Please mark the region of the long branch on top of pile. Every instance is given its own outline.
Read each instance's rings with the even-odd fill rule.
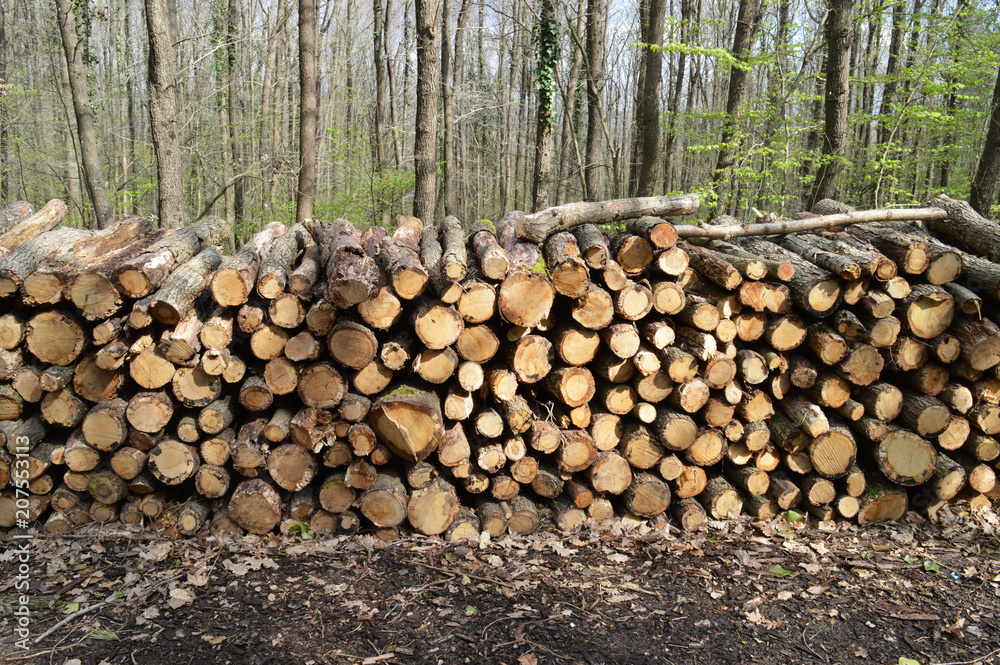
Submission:
[[[912,209],[882,209],[826,215],[802,219],[786,220],[748,225],[736,225],[714,226],[701,224],[697,225],[677,225],[678,238],[701,238],[728,239],[739,237],[777,235],[833,228],[862,223],[896,221],[919,221],[942,220],[947,218],[947,213],[938,209],[916,208]]]

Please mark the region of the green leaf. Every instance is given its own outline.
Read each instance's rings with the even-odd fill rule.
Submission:
[[[91,632],[88,636],[88,638],[99,640],[117,640],[119,639],[116,633],[112,631],[103,629],[99,629]]]
[[[777,564],[770,567],[769,571],[772,576],[782,578],[789,577],[794,574],[790,571]]]
[[[935,573],[940,573],[940,566],[936,562],[928,560],[929,561],[924,561],[923,566],[925,571]]]
[[[469,585],[471,584],[471,580],[468,575],[463,574],[462,577],[461,581],[462,585]]]
[[[896,665],[921,665],[919,661],[909,658],[903,657],[899,657]]]
[[[788,510],[786,514],[786,520],[791,523],[800,523],[804,521],[803,515],[793,510]]]
[[[453,555],[450,553],[445,553],[444,556],[445,560],[449,563],[453,563],[455,559]]]
[[[478,610],[473,606],[469,605],[467,605],[465,609],[465,613],[468,615],[473,615],[478,614]]]
[[[920,561],[920,557],[910,554],[908,554],[903,557],[904,562],[908,564],[914,564]]]
[[[79,603],[73,602],[75,603],[67,603],[63,608],[63,613],[67,614],[71,614],[75,613],[79,611],[80,607]]]
[[[289,528],[289,534],[298,534],[302,540],[308,540],[312,539],[309,529],[308,525],[302,523],[298,523],[293,525]]]

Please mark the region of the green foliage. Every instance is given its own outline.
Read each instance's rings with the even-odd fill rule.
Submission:
[[[555,18],[554,10],[551,0],[542,0],[542,12],[536,27],[536,63],[535,74],[539,113],[547,121],[551,123],[554,116],[555,106],[555,100],[558,94],[558,85],[556,79],[556,72],[560,54],[560,44],[559,25]]]

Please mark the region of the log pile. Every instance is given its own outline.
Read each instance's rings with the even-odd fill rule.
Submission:
[[[685,528],[746,513],[763,519],[793,508],[816,516],[869,522],[899,518],[911,504],[932,515],[958,496],[982,507],[995,499],[1000,426],[1000,330],[992,303],[1000,299],[1000,225],[978,217],[966,204],[939,197],[921,209],[856,212],[831,200],[819,203],[815,214],[747,226],[725,217],[700,225],[675,224],[666,217],[697,212],[697,196],[568,205],[468,224],[449,216],[436,225],[401,216],[392,231],[378,227],[361,232],[346,220],[268,225],[228,257],[219,250],[231,232],[220,218],[207,217],[179,231],[153,231],[150,220],[129,218],[99,232],[59,228],[66,206],[55,200],[36,213],[20,201],[2,210],[0,242],[0,486],[0,528],[37,524],[53,534],[92,520],[154,525],[170,535],[193,535],[204,529],[263,533],[307,529],[350,533],[369,528],[388,538],[405,528],[452,539],[533,531],[546,516],[560,528],[618,513],[656,520],[671,518]]]

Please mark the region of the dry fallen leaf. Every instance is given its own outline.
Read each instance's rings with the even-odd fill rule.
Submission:
[[[779,623],[770,620],[763,616],[758,607],[745,614],[746,618],[753,623],[764,626],[768,630],[779,627]]]
[[[519,656],[518,661],[519,665],[538,665],[537,657],[533,654],[527,653],[529,654],[523,654]]]
[[[171,590],[168,605],[173,609],[177,609],[193,601],[195,596],[188,590],[184,588],[175,588]]]

